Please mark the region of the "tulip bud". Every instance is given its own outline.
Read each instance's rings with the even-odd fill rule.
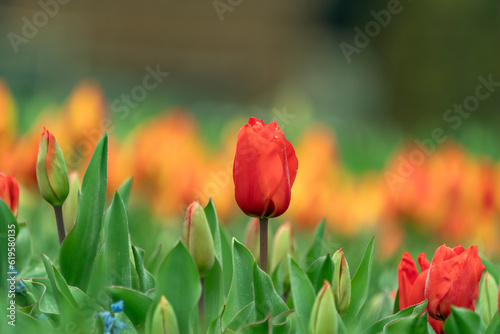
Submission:
[[[334,265],[335,270],[332,284],[332,288],[335,301],[336,307],[341,316],[343,315],[347,309],[350,303],[351,295],[351,281],[350,276],[349,267],[344,255],[342,248],[335,252],[332,258]]]
[[[166,298],[162,295],[159,303],[155,309],[151,321],[151,325],[147,332],[149,334],[178,334],[179,332],[178,325],[175,313],[172,307]]]
[[[259,231],[259,227],[260,223],[258,218],[251,218],[247,226],[246,233],[245,231],[244,245],[250,250],[257,262],[259,261],[260,246]]]
[[[69,192],[69,183],[68,174],[64,157],[62,152],[53,134],[44,128],[40,142],[38,156],[36,166],[36,172],[39,190],[42,196],[47,202],[53,206],[61,206],[64,202]]]
[[[19,197],[19,186],[14,176],[8,176],[0,172],[0,197],[12,211],[14,216],[17,216],[18,211]]]
[[[75,217],[77,210],[78,198],[81,186],[78,173],[75,171],[69,173],[69,193],[67,198],[63,206],[63,214],[65,225],[66,230],[70,231],[74,224]]]
[[[215,259],[215,253],[213,240],[208,222],[204,210],[199,201],[194,201],[188,208],[185,216],[183,230],[183,242],[191,255],[198,269],[199,274],[202,278],[210,271],[213,266]]]
[[[498,288],[497,284],[494,279],[489,272],[485,272],[481,285],[480,292],[476,307],[476,312],[482,317],[480,318],[488,325],[498,309],[498,302],[497,300]]]
[[[292,258],[295,252],[295,247],[293,235],[293,231],[292,226],[290,222],[286,222],[279,227],[274,237],[273,242],[273,251],[271,259],[271,273],[276,269],[281,261],[285,259],[287,254],[291,254]],[[284,271],[287,272],[287,270]]]
[[[334,299],[331,287],[326,279],[322,288],[318,294],[314,303],[311,315],[309,327],[309,334],[336,334],[338,331],[338,322]]]

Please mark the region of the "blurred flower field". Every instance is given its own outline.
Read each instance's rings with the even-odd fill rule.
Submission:
[[[498,281],[500,274],[494,262],[498,261],[498,223],[500,211],[500,164],[489,157],[472,154],[450,139],[438,147],[424,138],[398,144],[381,169],[353,171],[343,161],[335,131],[316,120],[289,141],[277,122],[235,117],[220,125],[220,140],[216,145],[201,132],[207,118],[178,107],[148,117],[119,135],[115,123],[119,117],[96,82],[84,81],[74,89],[64,104],[57,107],[42,106],[26,131],[19,131],[19,111],[6,83],[0,83],[0,223],[9,231],[1,236],[0,252],[10,260],[2,262],[0,293],[6,288],[10,301],[0,305],[8,311],[10,333],[14,331],[17,313],[22,331],[64,333],[76,331],[103,333],[332,333],[494,333],[500,330]]]
[[[344,166],[338,151],[335,133],[318,122],[308,127],[294,144],[301,166],[292,193],[292,202],[283,219],[288,220],[299,230],[310,231],[325,217],[328,228],[343,237],[351,238],[362,232],[376,234],[381,238],[380,255],[384,258],[402,249],[408,237],[408,228],[437,242],[446,241],[480,244],[484,253],[495,254],[499,250],[497,241],[500,206],[500,164],[487,157],[477,157],[467,153],[459,144],[450,140],[428,154],[414,143],[402,144],[387,161],[384,170],[353,173]],[[104,132],[108,131],[110,144],[109,159],[108,196],[131,176],[135,193],[131,200],[138,204],[148,203],[151,213],[165,224],[174,224],[176,217],[182,217],[188,204],[197,198],[205,204],[212,197],[224,224],[241,221],[234,197],[232,170],[236,134],[241,119],[231,119],[222,126],[222,141],[215,150],[205,143],[200,133],[203,122],[182,108],[164,111],[132,127],[124,139],[114,135],[116,117],[113,113],[98,85],[87,80],[76,87],[63,105],[50,109],[40,105],[40,113],[26,133],[19,133],[16,121],[18,117],[14,101],[5,82],[0,84],[0,170],[17,178],[23,187],[21,206],[30,206],[30,196],[36,195],[35,162],[41,128],[46,127],[59,139],[70,172],[76,172],[75,178],[81,179],[97,141]],[[421,152],[422,163],[414,164],[408,159],[412,152]]]

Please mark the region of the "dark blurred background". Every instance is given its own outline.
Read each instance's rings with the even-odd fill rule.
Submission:
[[[147,66],[158,66],[171,74],[134,112],[128,123],[178,104],[207,119],[205,131],[216,133],[221,119],[238,114],[256,114],[263,117],[274,108],[301,116],[290,127],[300,127],[317,120],[330,125],[337,132],[347,164],[362,153],[366,167],[381,168],[387,156],[370,156],[371,149],[380,146],[388,153],[405,138],[429,136],[434,128],[448,126],[443,121],[444,112],[474,93],[480,75],[500,82],[500,2],[492,0],[476,1],[453,0],[425,1],[278,1],[221,0],[217,1],[139,1],[15,0],[0,0],[0,75],[13,92],[20,114],[21,128],[26,129],[43,106],[63,103],[76,84],[84,78],[91,78],[100,83],[107,98],[112,101],[142,82]],[[497,139],[499,92],[492,93],[452,136],[474,151],[498,156],[493,142]],[[369,44],[347,60],[340,46],[343,41],[355,47],[356,27],[363,31],[368,23],[375,20],[373,12],[387,11],[392,5],[400,11],[391,15],[390,22],[369,40]],[[25,27],[27,21],[35,27],[34,31]],[[12,39],[23,40],[13,47]]]

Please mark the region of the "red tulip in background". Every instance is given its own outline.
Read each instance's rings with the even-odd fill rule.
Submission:
[[[477,250],[477,246],[472,246],[466,249],[458,244],[452,249],[443,245],[437,249],[434,256],[430,267],[425,290],[425,296],[428,300],[428,304],[427,308],[430,316],[436,319],[446,319],[451,313],[450,305],[466,308],[474,311],[479,292],[479,282],[485,267],[482,263]]]
[[[15,216],[17,216],[19,200],[19,186],[16,180],[12,175],[8,176],[0,172],[0,197],[12,211]]]
[[[268,218],[280,216],[287,210],[291,197],[291,188],[295,179],[298,167],[298,161],[292,146],[286,139],[276,122],[272,122],[267,125],[261,120],[251,117],[248,123],[241,128],[238,134],[236,152],[233,169],[233,178],[235,186],[235,195],[237,204],[244,213],[250,216],[261,218]]]

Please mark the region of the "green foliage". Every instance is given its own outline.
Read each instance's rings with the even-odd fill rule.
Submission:
[[[82,184],[81,192],[78,205],[76,222],[74,227],[67,236],[60,249],[60,260],[61,272],[64,276],[69,284],[79,287],[86,292],[97,259],[100,243],[102,228],[102,224],[105,202],[107,183],[108,140],[106,134],[98,143],[85,173]]]
[[[306,334],[310,332],[311,319],[323,319],[315,324],[314,329],[330,328],[341,334],[412,333],[433,334],[427,319],[426,301],[397,312],[398,297],[393,301],[389,290],[377,294],[367,302],[371,285],[374,251],[374,237],[370,240],[351,282],[351,302],[342,317],[334,307],[331,290],[321,290],[326,280],[330,285],[337,269],[325,247],[325,220],[318,225],[311,248],[301,254],[305,259],[303,268],[289,255],[279,263],[271,276],[261,270],[251,252],[235,238],[229,239],[227,231],[220,225],[214,202],[210,199],[204,209],[214,246],[214,265],[202,280],[192,257],[183,243],[167,244],[168,252],[162,253],[162,240],[154,238],[148,252],[132,244],[129,227],[142,222],[130,217],[128,201],[131,191],[131,179],[127,180],[115,194],[111,203],[105,212],[105,203],[107,176],[107,139],[105,135],[98,144],[85,174],[79,199],[76,224],[60,248],[59,259],[31,254],[37,238],[25,222],[18,224],[8,207],[0,199],[0,227],[7,231],[11,226],[17,237],[16,268],[20,273],[16,280],[17,323],[15,328],[23,333],[51,333],[76,332],[102,334],[107,323],[100,313],[105,312],[129,328],[121,328],[120,333],[136,333],[143,334],[167,332],[193,334],[201,330],[211,334],[240,333]],[[499,273],[494,264],[483,258],[488,274],[483,279],[476,311],[452,307],[452,313],[445,323],[446,333],[500,333],[500,321],[496,304],[498,296],[497,282]],[[374,303],[382,304],[383,296],[390,307],[395,303],[395,313],[385,318],[370,313]],[[8,262],[0,260],[0,289],[4,294],[10,287],[7,278]],[[0,256],[8,258],[8,235],[0,233]],[[330,298],[320,312],[319,308],[312,314],[318,295]],[[123,312],[112,311],[110,304],[123,301]],[[3,322],[0,326],[0,333],[13,332]],[[5,301],[0,298],[0,307],[6,307]],[[343,250],[349,255],[349,248]]]

